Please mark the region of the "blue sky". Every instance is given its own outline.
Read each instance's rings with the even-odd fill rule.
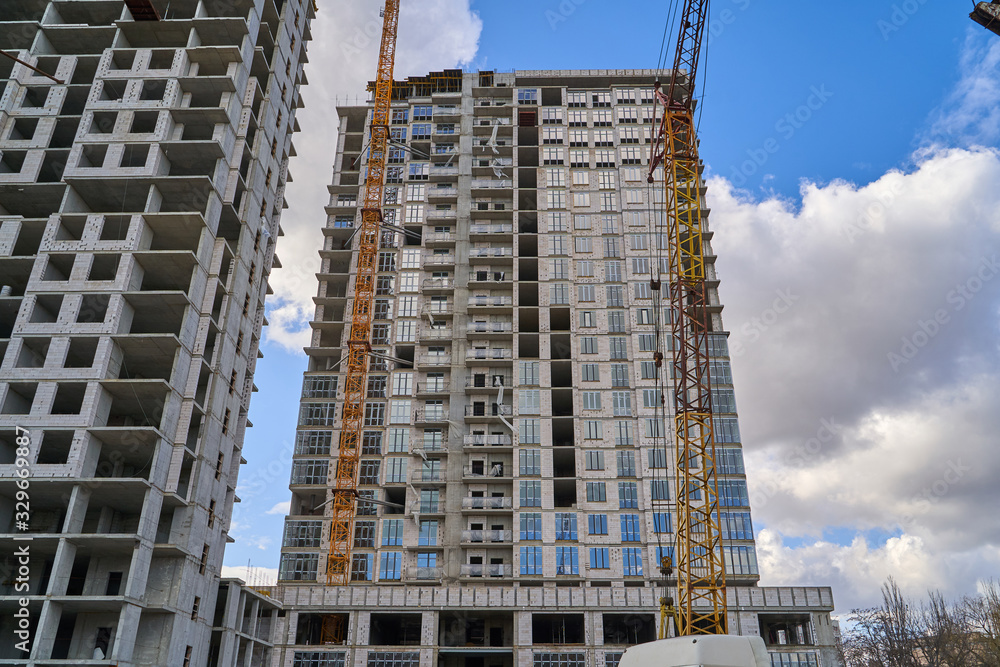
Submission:
[[[991,283],[989,251],[1000,241],[998,132],[1000,128],[1000,40],[968,20],[969,4],[924,2],[766,3],[756,0],[715,0],[703,74],[702,156],[707,164],[726,323],[742,350],[734,362],[764,584],[833,584],[840,611],[868,603],[884,577],[894,573],[912,593],[935,588],[962,595],[1000,567],[1000,521],[960,528],[984,502],[996,505],[995,479],[1000,463],[992,449],[1000,371],[996,346],[1000,280]],[[294,428],[311,304],[335,128],[329,119],[336,97],[359,95],[374,72],[379,3],[325,2],[315,23],[297,149],[278,251],[286,268],[274,272],[264,359],[259,361],[243,467],[226,563],[231,567],[277,568]],[[533,1],[403,0],[397,77],[460,65],[470,70],[655,68],[669,2]],[[942,309],[946,320],[911,357],[892,362]],[[954,289],[974,279],[989,274],[962,309],[946,300]],[[790,312],[775,317],[769,306],[783,293],[791,296]],[[815,437],[823,423],[835,423],[835,438],[818,442]]]

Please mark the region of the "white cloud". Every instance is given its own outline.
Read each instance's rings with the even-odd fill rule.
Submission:
[[[310,343],[309,321],[315,312],[312,298],[317,292],[318,251],[322,244],[322,233],[337,138],[337,101],[364,102],[366,82],[375,78],[382,24],[376,4],[339,1],[323,3],[312,26],[313,39],[309,46],[309,61],[305,70],[310,83],[301,90],[306,107],[298,112],[297,119],[304,132],[295,137],[296,157],[289,162],[293,178],[285,193],[290,207],[282,216],[283,237],[278,240],[277,250],[284,267],[273,272],[270,280],[275,293],[269,300],[267,339],[296,352]],[[467,64],[475,57],[483,24],[466,0],[423,0],[419,3],[402,3],[394,75],[396,79]]]
[[[276,504],[270,509],[266,511],[266,514],[271,515],[281,515],[283,516],[288,514],[290,510],[290,501],[284,501]]]
[[[891,171],[869,185],[803,183],[800,202],[750,199],[722,178],[712,178],[708,188],[726,322],[732,333],[733,366],[755,520],[768,528],[760,532],[760,555],[765,584],[833,584],[839,609],[866,605],[889,573],[917,592],[938,586],[956,593],[970,593],[1000,542],[1000,519],[980,510],[996,502],[995,480],[1000,471],[1000,454],[994,446],[1000,415],[995,407],[1000,388],[1000,357],[996,343],[1000,310],[1000,190],[1000,152],[985,149],[938,149],[920,154],[912,171]],[[872,547],[859,536],[846,547],[820,539],[831,526],[856,531],[875,529],[894,536]],[[807,539],[795,548],[782,545],[781,536]]]
[[[224,565],[221,570],[221,576],[224,578],[236,578],[251,586],[273,586],[277,584],[278,568],[267,568],[252,566],[228,566]]]
[[[993,34],[976,27],[969,29],[959,65],[961,78],[943,105],[933,114],[928,141],[954,146],[995,143],[1000,137],[1000,41]]]

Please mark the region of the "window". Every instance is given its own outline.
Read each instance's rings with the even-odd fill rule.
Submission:
[[[402,560],[402,552],[382,552],[380,559],[379,579],[382,581],[395,580],[400,580]],[[369,654],[369,660],[371,660],[371,654]]]
[[[612,387],[629,387],[629,366],[626,364],[611,364]]]
[[[638,109],[634,107],[617,108],[617,119],[620,124],[634,124],[638,123]],[[631,130],[635,128],[627,128]]]
[[[642,156],[643,150],[637,146],[621,146],[619,150],[621,155],[621,162],[623,165],[636,164],[643,164]]]
[[[586,667],[585,653],[543,653],[539,652],[534,654],[532,667]]]
[[[626,329],[625,328],[626,316],[624,311],[608,311],[609,323],[609,333],[624,333]]]
[[[558,546],[556,549],[556,575],[579,575],[578,547],[574,546],[570,547],[564,546]]]
[[[733,417],[717,417],[713,419],[713,429],[716,443],[737,443],[741,442],[737,418]]]
[[[322,459],[293,460],[290,484],[311,485],[324,485],[327,483],[329,471],[329,461]]]
[[[585,127],[587,124],[587,116],[585,111],[569,111],[568,118],[568,124],[572,127]]]
[[[542,540],[541,513],[521,513],[520,518],[520,540]]]
[[[555,232],[558,231],[566,231],[565,213],[561,212],[552,212],[548,213],[549,225],[549,231]]]
[[[575,91],[575,92],[567,92],[567,107],[587,107],[587,99],[586,92]]]
[[[380,469],[381,461],[377,460],[365,459],[360,462],[359,485],[380,485]]]
[[[713,385],[728,384],[732,384],[731,368],[728,361],[718,360],[709,360],[709,368],[711,383]]]
[[[392,457],[385,460],[387,465],[385,483],[405,483],[407,459],[400,457]]]
[[[618,420],[614,422],[615,438],[615,446],[633,446],[632,421]]]
[[[616,452],[617,472],[617,477],[636,477],[635,455],[633,451],[624,450]]]
[[[520,389],[518,392],[518,400],[519,414],[540,414],[540,389]]]
[[[541,450],[537,449],[521,449],[519,453],[519,472],[521,476],[537,476],[541,475]]]
[[[573,192],[573,206],[580,208],[586,208],[590,206],[590,194],[587,192]]]
[[[355,521],[354,547],[359,548],[375,548],[375,521]]]
[[[576,513],[566,512],[557,512],[555,515],[556,540],[567,540],[576,541],[578,538],[577,521],[577,517]]]
[[[545,169],[546,177],[546,183],[547,187],[565,187],[565,169]]]
[[[581,328],[592,328],[596,326],[595,321],[595,315],[594,311],[579,311],[579,320]]]
[[[610,130],[594,130],[594,145],[600,147],[609,147],[614,145],[613,132]]]
[[[659,533],[672,533],[671,514],[664,512],[657,512],[653,514],[654,532]]]
[[[390,428],[388,434],[388,453],[403,453],[408,451],[408,444],[409,430],[405,428]],[[382,434],[374,434],[380,437]],[[381,453],[380,451],[372,453]]]
[[[420,663],[420,655],[418,651],[406,652],[379,652],[369,651],[368,657],[367,667],[419,667]]]
[[[542,547],[520,547],[520,574],[525,575],[543,575],[543,570]]]
[[[596,382],[600,380],[599,365],[597,364],[584,364],[581,366],[582,374],[582,380],[585,382]]]
[[[523,105],[538,105],[538,89],[519,89],[517,92],[518,104]]]
[[[621,127],[619,130],[620,144],[636,144],[640,143],[640,132],[639,128],[631,127]]]
[[[653,480],[651,483],[651,496],[652,500],[670,500],[668,480]]]
[[[638,514],[620,514],[621,534],[621,542],[640,542],[640,519]]]
[[[750,512],[720,512],[720,518],[721,538],[724,540],[753,540],[753,531]]]
[[[654,362],[645,362],[641,362],[641,379],[650,379],[655,380],[659,378],[658,370]]]
[[[605,547],[590,548],[590,569],[610,569],[609,549]]]
[[[561,127],[542,127],[542,136],[543,144],[563,144],[565,139],[565,130]]]
[[[716,469],[718,474],[724,474],[728,475],[739,474],[745,474],[745,471],[742,450],[738,448],[718,448],[716,451]]]
[[[550,302],[554,305],[569,305],[569,284],[554,284],[550,286]]]
[[[307,652],[295,651],[292,667],[345,667],[345,660],[346,654],[342,652],[327,652],[311,651]]]
[[[607,306],[611,308],[621,308],[625,306],[624,299],[624,293],[623,286],[619,285],[611,285],[606,286]]]
[[[586,284],[584,285],[578,285],[578,300],[582,302],[594,302],[596,298],[595,295],[595,289],[594,285]]]
[[[547,202],[547,209],[561,209],[566,207],[565,198],[565,191],[559,190],[549,190],[546,192]]]
[[[643,389],[643,407],[645,408],[654,409],[660,407],[662,395],[660,389]]]
[[[563,120],[563,109],[558,107],[544,107],[542,110],[542,124],[561,124]]]
[[[713,388],[711,392],[712,396],[712,407],[714,413],[736,413],[735,395],[733,389],[717,389]]]
[[[581,348],[581,354],[597,354],[597,338],[588,336],[580,338]]]
[[[545,165],[561,165],[565,164],[565,149],[558,147],[545,147],[542,149],[543,163]]]
[[[638,509],[637,485],[636,482],[618,482],[619,498],[619,505],[620,509]]]
[[[592,97],[593,107],[607,107],[611,106],[611,92],[593,92]]]
[[[652,469],[665,469],[667,466],[667,454],[665,449],[661,448],[655,448],[648,450],[648,457],[649,467]]]
[[[594,265],[592,260],[576,260],[577,272],[577,276],[581,278],[588,277],[594,277]]]
[[[410,400],[402,399],[397,399],[390,402],[390,423],[395,424],[404,424],[409,423],[410,419],[411,404]]]
[[[422,106],[414,106],[412,110],[412,117],[414,121],[421,120],[430,120],[432,117],[433,107],[429,105]]]
[[[424,123],[420,124],[414,124],[412,127],[412,140],[423,140],[430,139],[431,135],[432,127],[430,123]]]
[[[600,211],[616,211],[618,208],[616,194],[613,192],[602,192],[600,195]]]
[[[322,521],[288,521],[285,525],[282,547],[304,548],[319,548],[322,535]]]
[[[613,391],[612,394],[613,414],[616,416],[631,416],[632,412],[631,407],[631,392],[627,391]]]
[[[282,553],[279,568],[279,580],[304,581],[316,581],[318,563],[318,554],[312,553]]]
[[[539,419],[519,419],[519,439],[521,444],[540,444],[541,440],[541,428]]]
[[[602,439],[603,435],[602,422],[597,420],[584,420],[584,435],[585,439]],[[603,462],[602,464],[602,470],[603,468]]]
[[[386,404],[379,402],[366,402],[364,408],[365,411],[364,420],[364,426],[379,426],[384,425]]]
[[[604,482],[587,482],[587,500],[590,502],[606,502],[606,490]]]
[[[521,361],[523,362],[519,362],[520,368],[520,385],[539,385],[539,374],[540,362],[535,361],[531,362]]]
[[[623,566],[623,576],[640,576],[643,574],[642,561],[642,548],[622,548]]]
[[[586,214],[575,214],[573,218],[574,220],[574,230],[587,230],[591,229],[591,224],[590,215]]]
[[[634,294],[636,299],[651,299],[652,295],[651,284],[648,282],[639,282],[634,284]],[[655,322],[651,312],[648,312],[640,316],[639,324],[655,324]],[[648,264],[646,267],[648,273]]]
[[[589,156],[589,152],[585,150],[580,150],[570,149],[570,166],[576,168],[589,168],[590,164]]]
[[[438,526],[438,521],[420,521],[418,544],[420,546],[437,546]]]
[[[615,155],[613,149],[598,149],[594,151],[596,162],[596,168],[612,168],[616,166]]]
[[[582,406],[584,410],[597,410],[601,409],[601,392],[597,391],[581,391]]]
[[[749,507],[747,485],[745,481],[741,480],[718,480],[719,505],[722,507]]]
[[[746,575],[754,575],[758,574],[758,567],[754,546],[723,546],[723,557],[727,574]]]
[[[551,267],[551,277],[556,280],[566,280],[570,279],[569,266],[569,259],[550,259]]]
[[[541,507],[541,481],[520,481],[520,507]]]
[[[385,519],[382,523],[382,546],[401,546],[403,533],[403,519]]]
[[[640,351],[655,351],[655,334],[640,334],[638,337]]]
[[[551,247],[550,254],[557,255],[564,255],[568,254],[567,249],[567,236],[561,235],[555,235],[550,237]]]
[[[590,535],[608,535],[608,520],[606,514],[592,514],[588,516],[588,527]]]
[[[408,180],[428,180],[429,176],[430,164],[425,162],[410,162],[408,170]]]

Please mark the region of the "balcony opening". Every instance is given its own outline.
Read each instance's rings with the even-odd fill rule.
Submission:
[[[539,334],[522,334],[518,336],[519,350],[519,358],[539,358]]]
[[[537,307],[539,304],[538,291],[539,293],[539,287],[537,283],[523,282],[518,285],[519,305],[523,307]]]
[[[74,433],[72,430],[63,431],[45,430],[43,435],[37,456],[37,464],[65,464],[68,460],[69,455],[72,445]]]
[[[59,383],[51,409],[51,414],[56,415],[65,415],[80,414],[82,407],[87,385],[82,383]]]
[[[369,646],[396,646],[421,645],[422,618],[421,614],[395,613],[372,613],[370,617],[370,631]]]
[[[78,216],[74,215],[61,215],[59,222],[59,227],[56,233],[56,240],[81,240],[86,225],[87,217],[82,215]]]
[[[604,645],[632,645],[654,641],[656,637],[654,614],[620,614],[604,613],[603,617]]]
[[[0,414],[11,415],[25,415],[30,413],[37,388],[37,383],[9,383],[7,394]]]
[[[146,134],[155,132],[156,126],[158,119],[159,113],[155,111],[138,111],[134,113],[132,124],[130,128],[130,133],[139,134]]]
[[[574,444],[574,430],[573,417],[554,417],[552,421],[552,427],[553,445],[556,447],[572,447]]]
[[[111,295],[104,294],[92,294],[83,296],[76,323],[102,323],[106,318]]]
[[[12,129],[9,136],[10,140],[28,140],[32,139],[36,130],[38,118],[16,118]]]
[[[74,337],[70,341],[64,368],[89,368],[93,366],[99,339],[88,337]]]
[[[758,618],[760,629],[760,635],[768,646],[814,646],[811,616],[807,614],[760,614]]]
[[[552,377],[551,386],[554,388],[558,387],[569,388],[573,387],[572,378],[572,367],[570,361],[552,361],[551,366]]]
[[[576,481],[572,479],[557,479],[553,481],[553,488],[554,506],[557,508],[572,508],[576,506],[577,502]]]
[[[552,413],[554,417],[571,417],[574,413],[573,404],[572,389],[566,388],[552,389]]]
[[[113,281],[116,277],[121,257],[119,254],[94,254],[88,278],[91,281]]]
[[[576,476],[576,469],[575,448],[561,448],[553,451],[553,476],[556,478],[571,478]]]
[[[45,337],[43,338],[26,338],[22,339],[22,347],[15,366],[17,368],[40,368],[44,366],[52,338]]]
[[[76,256],[72,254],[53,254],[49,256],[49,260],[43,273],[42,280],[60,282],[69,280]]]
[[[570,324],[571,320],[570,313],[570,309],[566,308],[553,308],[549,311],[550,319],[550,329],[555,332],[555,331],[566,332],[570,331]]]
[[[0,173],[20,173],[26,156],[26,151],[4,150],[0,162]]]
[[[519,322],[518,331],[526,333],[537,333],[539,330],[539,312],[537,308],[525,307],[527,308],[520,308],[518,312],[519,316]],[[537,296],[537,288],[535,292]]]
[[[519,270],[518,280],[522,282],[538,281],[538,260],[529,258],[530,259],[520,259],[518,264]]]
[[[584,614],[550,614],[534,613],[532,617],[532,644],[583,644],[585,640],[585,630]]]
[[[569,360],[572,356],[572,349],[569,333],[561,334],[550,334],[550,355],[552,360]]]

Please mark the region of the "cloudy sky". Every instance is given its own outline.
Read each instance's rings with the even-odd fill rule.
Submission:
[[[874,603],[883,579],[892,574],[914,596],[934,587],[952,596],[969,593],[1000,569],[1000,491],[998,323],[1000,319],[1000,40],[968,20],[966,8],[887,2],[797,5],[794,14],[755,0],[720,0],[713,5],[701,131],[723,301],[731,345],[764,585],[832,585],[839,612]],[[380,26],[378,2],[326,1],[314,23],[303,108],[279,252],[285,268],[274,272],[264,359],[259,365],[244,466],[226,563],[241,575],[249,563],[267,577],[277,566],[291,449],[308,329],[335,136],[336,101],[361,96],[374,71]],[[628,11],[606,0],[421,0],[403,2],[396,69],[397,78],[457,65],[468,69],[655,68],[662,36],[664,3],[634,2]]]

